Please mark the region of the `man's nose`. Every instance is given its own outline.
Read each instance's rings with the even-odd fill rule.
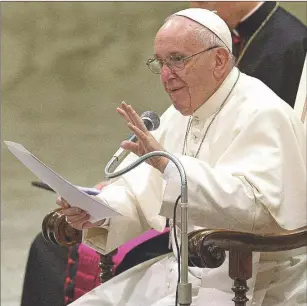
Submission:
[[[174,78],[174,74],[172,70],[170,69],[168,65],[164,63],[161,69],[161,79],[164,83],[165,82],[171,78]]]

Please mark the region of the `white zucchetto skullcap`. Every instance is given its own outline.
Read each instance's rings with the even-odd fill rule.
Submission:
[[[211,11],[205,9],[199,8],[190,8],[178,12],[173,14],[173,16],[176,15],[186,17],[202,25],[207,28],[217,36],[226,46],[232,53],[232,42],[231,33],[226,23],[218,15]]]

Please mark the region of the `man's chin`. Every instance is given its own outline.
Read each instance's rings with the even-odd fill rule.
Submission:
[[[180,112],[183,116],[187,116],[192,115],[192,113],[189,108],[183,107],[182,105],[178,104],[177,105],[174,101],[173,104],[176,110]]]

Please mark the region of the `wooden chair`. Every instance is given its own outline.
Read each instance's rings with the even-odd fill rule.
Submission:
[[[42,223],[42,234],[45,240],[56,245],[69,247],[78,243],[82,242],[82,231],[77,230],[73,228],[65,221],[65,217],[62,213],[62,208],[57,208],[46,215]],[[101,283],[105,282],[113,277],[113,270],[114,264],[112,258],[117,253],[117,249],[110,253],[103,255],[99,253],[100,259],[99,267],[101,271],[100,275],[99,275]]]
[[[278,233],[256,234],[245,232],[234,231],[223,229],[202,229],[189,233],[189,266],[194,266],[202,268],[216,268],[222,265],[226,257],[225,251],[229,251],[229,276],[234,282],[232,289],[235,295],[233,299],[235,306],[245,306],[248,299],[245,294],[249,289],[246,281],[252,277],[252,252],[276,252],[292,250],[307,246],[307,226],[293,230],[283,230]],[[81,242],[82,232],[72,228],[65,220],[64,216],[61,212],[61,207],[46,215],[42,224],[42,233],[45,239],[54,244],[64,246],[70,246]],[[112,258],[117,253],[117,249],[110,253],[105,255],[100,254],[100,261],[99,266],[101,270],[100,279],[102,283],[110,279],[114,276],[113,271],[114,264]]]
[[[235,306],[245,306],[248,299],[245,294],[249,289],[246,281],[252,277],[252,252],[276,252],[293,250],[307,246],[307,226],[292,230],[284,230],[279,233],[257,234],[219,229],[212,230],[208,229],[195,231],[189,234],[189,265],[204,268],[216,268],[222,265],[226,256],[225,251],[229,251],[229,276],[234,282],[232,289],[235,295],[233,299]]]

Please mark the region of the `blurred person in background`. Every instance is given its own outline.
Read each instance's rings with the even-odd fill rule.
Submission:
[[[291,14],[279,6],[278,2],[272,1],[259,2],[229,1],[198,1],[196,2],[191,2],[191,7],[203,8],[214,11],[224,20],[232,32],[233,42],[233,52],[236,58],[236,65],[243,72],[259,79],[263,82],[292,107],[294,107],[298,87],[307,50],[307,27]]]

